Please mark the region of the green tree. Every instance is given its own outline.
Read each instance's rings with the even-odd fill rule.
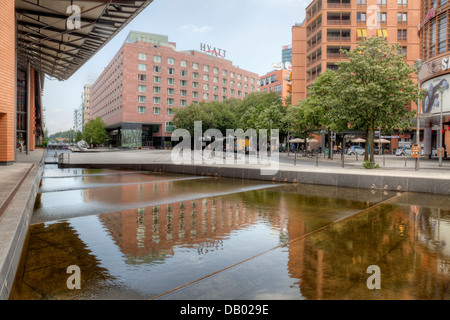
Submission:
[[[77,142],[83,139],[83,135],[82,135],[81,131],[78,130],[75,137],[75,141]]]
[[[344,51],[348,56],[350,60],[339,62],[336,74],[336,84],[335,88],[339,94],[340,103],[333,109],[333,118],[346,121],[352,129],[368,130],[368,143],[370,150],[370,162],[374,167],[374,130],[393,131],[394,127],[400,130],[410,129],[412,125],[411,120],[415,113],[407,110],[406,106],[418,98],[417,86],[412,81],[411,74],[416,72],[415,68],[409,66],[404,60],[404,55],[398,54],[399,45],[390,46],[385,38],[377,37],[372,37],[360,42],[353,51]]]
[[[109,138],[105,128],[106,128],[106,126],[102,119],[98,117],[94,119],[85,124],[83,134],[83,140],[85,140],[88,144],[92,143],[93,144],[101,144],[107,142]]]

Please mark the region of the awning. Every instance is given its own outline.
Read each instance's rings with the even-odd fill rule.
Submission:
[[[94,55],[119,32],[135,17],[154,0],[147,0],[129,1],[123,0],[16,0],[17,42],[19,68],[25,68],[28,62],[36,70],[60,80],[66,80]]]

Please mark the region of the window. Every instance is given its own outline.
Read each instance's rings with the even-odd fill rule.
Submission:
[[[147,102],[146,101],[146,96],[138,96],[138,102],[143,103]]]
[[[144,106],[138,106],[138,113],[143,114],[147,113],[146,112],[146,107]]]
[[[218,101],[218,95],[213,95],[213,99],[214,101]]]
[[[180,84],[182,87],[186,87],[187,85],[187,81],[185,80],[180,80]]]
[[[144,85],[138,85],[138,91],[141,92],[146,92],[146,86]]]
[[[438,54],[442,53],[446,51],[446,45],[447,25],[447,17],[445,13],[444,15],[440,16],[439,19],[439,26],[438,45]]]
[[[144,74],[138,74],[138,81],[146,82],[146,75]]]
[[[153,114],[159,115],[161,112],[161,108],[159,107],[153,107]]]
[[[213,82],[216,83],[218,83],[219,79],[218,77],[214,76],[213,78]]]
[[[175,73],[175,69],[173,68],[168,68],[168,74],[170,75],[174,75]]]
[[[397,32],[397,39],[400,40],[407,40],[407,29],[398,29]]]
[[[198,92],[194,91],[192,93],[192,97],[194,98],[198,98]]]
[[[188,74],[187,70],[181,70],[181,75],[182,77],[186,77]]]
[[[430,57],[434,57],[436,54],[436,20],[433,20],[430,25],[430,36],[431,34],[430,43],[430,51],[429,53]]]
[[[223,87],[222,89],[222,93],[225,94],[227,94],[227,88]]]
[[[367,37],[367,33],[365,28],[363,29],[356,29],[357,33],[357,39],[365,38]]]
[[[378,12],[377,15],[377,22],[382,23],[383,23],[383,24],[387,22],[387,13],[385,12]]]
[[[356,1],[357,5],[358,6],[366,6],[366,0],[358,0]]]
[[[407,12],[399,12],[398,11],[397,16],[398,23],[406,23],[407,21]]]
[[[170,133],[174,131],[175,129],[175,127],[173,123],[169,121],[165,121],[165,132]]]
[[[182,106],[186,106],[187,104],[187,100],[182,100],[184,99],[180,100],[180,105]]]
[[[199,86],[198,82],[192,82],[192,87],[196,89],[200,87]]]
[[[153,92],[154,94],[158,94],[161,93],[161,87],[155,86],[153,88]]]
[[[146,64],[139,64],[138,66],[138,70],[141,71],[147,71]]]
[[[161,62],[161,56],[157,55],[154,55],[154,62],[159,63]]]
[[[387,4],[387,0],[377,0],[377,5],[380,6],[386,6]]]
[[[227,79],[223,78],[222,80],[222,84],[225,85],[227,85]]]
[[[194,79],[198,79],[199,77],[199,73],[198,72],[194,72],[193,71],[192,76]]]
[[[209,72],[209,66],[208,65],[204,65],[203,70],[203,71],[208,72]]]
[[[385,37],[385,39],[388,35],[387,34],[387,29],[377,29],[377,36],[381,37]]]
[[[233,81],[235,80],[231,80],[230,82],[230,86],[234,87],[235,82]]]
[[[167,108],[167,115],[173,115],[174,113],[173,114],[173,109],[171,108]]]
[[[408,3],[408,0],[398,0],[398,4],[399,8],[401,6],[407,7]]]
[[[173,78],[167,78],[167,84],[170,85],[174,85],[175,83],[175,79]]]
[[[234,95],[235,94],[235,90],[234,89],[230,89],[230,95]]]
[[[173,88],[167,88],[167,94],[170,95],[174,95],[175,93],[175,89]]]
[[[204,76],[203,74],[203,80],[205,81],[209,81],[209,75],[205,74]]]
[[[244,76],[244,81],[247,82],[248,82],[248,76]]]
[[[147,60],[147,54],[145,53],[139,53],[139,58],[137,59],[142,60]]]
[[[156,104],[160,104],[161,98],[159,97],[153,97],[153,103]]]
[[[187,61],[183,60],[180,62],[181,67],[187,67]]]
[[[357,23],[365,23],[366,21],[366,12],[357,12]]]
[[[153,67],[153,71],[156,73],[161,73],[161,66],[154,65]]]
[[[153,77],[154,83],[161,83],[161,77],[159,76],[155,76]]]
[[[192,66],[193,69],[198,70],[199,68],[199,64],[194,62]]]
[[[398,54],[400,55],[405,54],[406,56],[407,52],[407,47],[405,46],[400,46],[398,50]]]
[[[233,78],[234,80],[235,74],[234,72],[230,72],[230,78]]]
[[[168,98],[167,100],[167,104],[170,105],[174,105],[174,99],[172,98]]]
[[[223,70],[222,73],[223,76],[227,76],[227,70]]]
[[[180,90],[180,96],[186,97],[187,95],[187,90]]]
[[[214,92],[218,92],[219,91],[219,87],[218,86],[214,86],[213,89]]]
[[[205,90],[209,90],[209,85],[207,84],[203,84],[203,89]]]
[[[213,73],[216,74],[220,73],[219,72],[219,68],[215,67],[213,69]]]
[[[204,100],[208,100],[209,98],[209,94],[207,93],[203,93],[203,98]]]
[[[173,58],[168,58],[168,64],[170,65],[174,65],[175,63],[175,59]]]

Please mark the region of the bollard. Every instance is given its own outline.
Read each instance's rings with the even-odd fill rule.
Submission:
[[[316,168],[318,165],[318,153],[316,153]]]
[[[404,167],[408,166],[407,165],[407,157],[405,154],[405,162]]]
[[[294,165],[296,165],[297,152],[295,152]]]

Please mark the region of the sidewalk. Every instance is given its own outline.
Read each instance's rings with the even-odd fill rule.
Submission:
[[[40,177],[42,170],[41,161],[46,150],[38,149],[26,155],[26,153],[18,154],[16,162],[11,165],[0,167],[0,300],[7,299],[12,285],[20,258],[27,233],[30,219],[34,206],[35,198],[39,187]]]

